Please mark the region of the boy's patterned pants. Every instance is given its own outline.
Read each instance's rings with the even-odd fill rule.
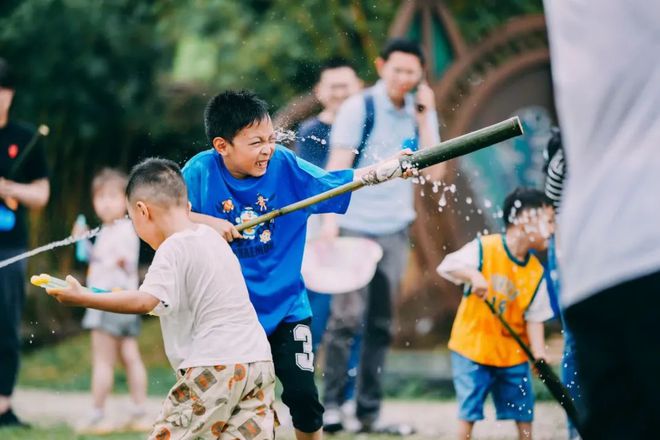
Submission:
[[[200,440],[213,439],[268,440],[273,439],[276,422],[276,416],[273,407],[274,398],[275,378],[273,363],[269,361],[253,363],[190,368],[178,375],[178,381],[170,391],[149,439],[154,440]]]

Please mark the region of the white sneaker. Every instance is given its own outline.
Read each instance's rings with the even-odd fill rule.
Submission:
[[[75,429],[78,434],[87,435],[106,435],[117,431],[117,426],[107,417],[101,414],[94,414],[87,420],[80,425]]]
[[[131,415],[127,421],[124,426],[124,431],[129,432],[139,433],[144,432],[149,432],[153,429],[154,422],[153,418],[148,416],[144,410],[140,412],[136,412]]]
[[[325,410],[323,417],[323,431],[330,433],[334,433],[343,430],[342,417],[342,411],[338,408],[330,408]]]
[[[354,433],[358,432],[361,428],[361,424],[356,415],[356,404],[355,400],[349,400],[344,403],[341,407],[342,419],[343,426],[346,431]]]
[[[415,434],[416,430],[410,425],[399,423],[390,424],[383,422],[380,418],[371,424],[362,424],[359,433],[366,433],[383,434],[403,437]]]

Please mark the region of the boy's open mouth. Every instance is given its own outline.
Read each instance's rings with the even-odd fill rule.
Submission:
[[[257,161],[256,163],[256,167],[262,169],[266,169],[268,164],[269,160],[264,160],[260,161]]]

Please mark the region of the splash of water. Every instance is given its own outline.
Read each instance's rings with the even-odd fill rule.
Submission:
[[[282,128],[278,128],[275,130],[276,142],[281,143],[292,143],[296,141],[298,137],[295,131]]]
[[[1,261],[0,262],[0,268],[8,266],[16,262],[29,258],[38,254],[52,250],[56,248],[70,245],[82,240],[89,239],[97,235],[102,230],[102,225],[101,225],[75,237],[71,235],[61,240],[55,241],[50,243],[25,252]]]

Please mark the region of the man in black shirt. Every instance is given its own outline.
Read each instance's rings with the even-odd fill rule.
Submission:
[[[7,63],[0,57],[0,261],[25,251],[27,244],[26,208],[42,208],[48,201],[50,190],[44,150],[39,139],[39,135],[33,127],[9,120],[9,112],[14,95],[15,84],[13,76]],[[23,425],[11,409],[11,398],[16,380],[19,362],[20,342],[20,321],[25,298],[25,286],[26,264],[24,260],[0,269],[0,427]]]

